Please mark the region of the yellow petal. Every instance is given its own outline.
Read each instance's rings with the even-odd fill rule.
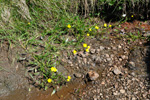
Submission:
[[[99,27],[97,26],[95,26],[95,29],[99,29]]]
[[[70,80],[71,79],[67,79],[68,83]]]
[[[87,47],[86,52],[89,52],[89,49]]]
[[[90,31],[92,31],[91,27],[89,30]]]
[[[49,83],[53,82],[51,81],[53,80],[49,78],[47,81]]]
[[[84,42],[83,47],[87,47],[87,43],[86,45]]]
[[[78,52],[75,50],[73,50],[73,54],[76,54]]]
[[[71,76],[68,76],[68,79],[71,79]]]
[[[105,22],[104,27],[107,27],[107,24]]]

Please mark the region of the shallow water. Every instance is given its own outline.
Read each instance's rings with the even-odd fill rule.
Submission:
[[[70,82],[67,86],[63,86],[61,90],[57,92],[53,95],[51,97],[52,89],[49,89],[45,91],[41,90],[37,90],[36,88],[32,89],[30,92],[26,89],[20,89],[19,91],[19,89],[14,91],[10,93],[10,95],[2,97],[0,97],[0,100],[68,100],[73,99],[74,96],[78,94],[82,93],[82,89],[86,86],[85,84],[81,85],[81,83],[76,83],[78,82],[74,83]],[[76,93],[75,90],[80,90],[79,93]]]

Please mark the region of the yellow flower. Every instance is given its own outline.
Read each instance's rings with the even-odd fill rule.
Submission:
[[[66,26],[69,28],[71,28],[71,25],[69,24]]]
[[[89,52],[89,49],[87,47],[86,52]]]
[[[30,22],[28,22],[28,25],[30,25]]]
[[[131,17],[134,17],[132,14]]]
[[[89,30],[90,31],[92,31],[91,27]]]
[[[91,34],[87,33],[87,37],[88,36]]]
[[[51,67],[51,71],[53,72],[57,72],[57,69],[55,67]]]
[[[78,52],[75,50],[73,50],[73,54],[76,54]]]
[[[67,79],[68,83],[70,80],[71,79]]]
[[[95,29],[99,29],[99,27],[97,26],[95,26]]]
[[[84,42],[83,47],[87,47],[87,43],[86,45]]]
[[[53,82],[51,81],[53,80],[49,78],[47,81],[49,83]]]
[[[68,76],[68,79],[71,79],[71,76]]]
[[[90,49],[90,46],[87,46],[87,49]]]
[[[107,27],[107,24],[105,22],[104,27]]]
[[[112,25],[109,25],[109,27],[112,27]]]

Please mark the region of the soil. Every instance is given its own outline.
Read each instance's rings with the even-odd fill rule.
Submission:
[[[72,76],[72,81],[65,86],[61,87],[63,88],[51,97],[52,89],[48,89],[47,91],[40,90],[31,85],[26,75],[27,70],[24,63],[20,63],[18,59],[24,59],[24,56],[26,56],[26,53],[21,47],[12,45],[5,41],[1,42],[0,51],[0,100],[82,100],[141,100],[149,100],[150,98],[150,64],[150,42],[143,39],[139,39],[132,41],[127,38],[119,38],[115,36],[119,35],[126,34],[130,32],[137,32],[137,29],[141,31],[142,35],[146,34],[150,31],[149,24],[142,22],[135,21],[132,23],[125,22],[127,23],[122,24],[120,28],[116,28],[108,29],[108,33],[105,34],[110,38],[105,39],[98,36],[96,38],[86,37],[85,42],[91,47],[89,52],[85,52],[83,47],[83,50],[78,51],[76,55],[72,55],[72,51],[67,50],[61,52],[61,64],[56,68],[65,75],[67,74]],[[89,81],[87,78],[87,73],[92,70],[99,74],[99,77],[95,80]],[[114,29],[118,29],[121,33],[115,33]],[[147,28],[143,28],[145,24]],[[28,90],[31,89],[31,91]]]

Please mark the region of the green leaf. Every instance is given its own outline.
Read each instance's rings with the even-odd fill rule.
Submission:
[[[45,90],[49,89],[48,88],[48,86],[45,86]]]

